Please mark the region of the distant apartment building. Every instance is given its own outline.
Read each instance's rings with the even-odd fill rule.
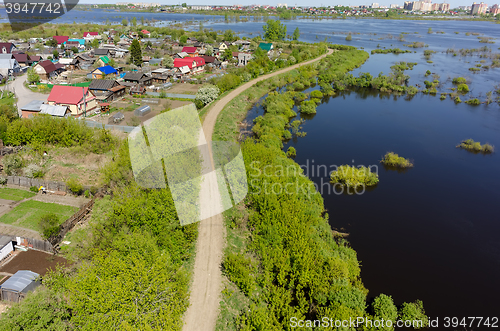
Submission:
[[[442,3],[440,4],[439,5],[439,9],[437,10],[442,11],[449,11],[450,9],[450,4],[448,3]]]
[[[488,6],[488,5],[483,2],[482,2],[479,4],[478,5],[475,1],[472,5],[471,10],[471,15],[477,15],[486,14],[486,13]]]
[[[370,7],[371,8],[380,8],[380,7],[379,3],[372,3]]]
[[[395,4],[391,4],[390,7],[391,9],[395,9],[399,8],[399,5]]]
[[[491,7],[490,8],[490,13],[495,16],[500,13],[500,8],[498,4],[496,4]]]
[[[194,5],[190,7],[192,8],[190,9],[195,10],[212,10],[212,7],[207,5]]]
[[[287,8],[287,6],[288,8],[287,3],[278,3],[277,6],[277,8]]]

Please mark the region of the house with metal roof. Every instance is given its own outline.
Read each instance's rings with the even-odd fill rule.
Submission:
[[[26,296],[28,292],[32,291],[41,284],[38,280],[39,274],[26,270],[19,270],[12,276],[0,286],[0,299],[3,301],[8,301],[17,303],[21,301]]]
[[[40,108],[40,114],[45,114],[50,115],[56,117],[67,117],[71,116],[71,112],[68,107],[69,106],[56,105],[42,104]]]
[[[0,262],[8,257],[14,249],[13,247],[12,240],[10,237],[0,235]]]
[[[16,48],[16,46],[12,43],[0,43],[0,53],[3,54],[11,54],[14,48]]]
[[[124,78],[125,82],[128,82],[143,85],[151,85],[152,79],[152,77],[143,72],[135,71],[131,72],[127,72],[123,78]]]
[[[259,48],[267,52],[271,52],[269,51],[273,50],[273,44],[271,43],[261,43],[258,45],[258,49]]]
[[[196,47],[192,47],[187,46],[183,47],[182,52],[184,52],[188,54],[188,56],[193,57],[199,56],[198,55],[198,49]]]
[[[100,79],[110,74],[114,74],[116,75],[118,73],[117,70],[112,67],[108,65],[107,65],[94,69],[91,73],[91,77],[94,79]]]
[[[174,67],[176,68],[180,68],[185,66],[189,67],[191,73],[198,73],[204,70],[205,62],[205,60],[201,57],[186,57],[188,58],[178,59],[174,59]]]
[[[124,95],[126,90],[126,86],[122,85],[115,80],[99,79],[94,79],[89,86],[89,88],[99,101],[103,101],[108,102],[112,101]]]
[[[57,42],[59,46],[60,45],[69,40],[69,36],[53,36],[53,40],[54,38]]]
[[[5,77],[9,76],[10,75],[14,75],[20,72],[21,72],[21,68],[18,62],[14,59],[0,59],[0,74],[1,74]]]
[[[94,94],[86,87],[81,87],[62,85],[55,85],[52,89],[47,100],[48,104],[53,105],[67,106],[71,112],[71,115],[76,116],[80,116],[86,112],[93,111],[98,105],[97,100]]]
[[[36,64],[33,68],[38,75],[39,75],[42,80],[48,80],[56,76],[57,76],[57,69],[55,65],[52,61],[48,60],[44,60]]]
[[[102,56],[96,61],[102,66],[104,66],[109,65],[110,61],[110,58],[107,56]]]
[[[41,106],[44,104],[44,100],[32,100],[32,101],[20,108],[22,113],[22,118],[28,118],[33,116],[33,114],[38,114],[40,111]]]
[[[16,53],[12,54],[13,58],[18,62],[21,67],[30,66],[31,64],[30,56],[28,54],[22,53]]]
[[[109,56],[110,54],[110,49],[106,48],[99,48],[94,51],[94,56],[96,57],[105,56]]]

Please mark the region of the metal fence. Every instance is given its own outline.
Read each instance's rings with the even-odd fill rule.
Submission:
[[[87,120],[85,120],[86,125],[93,128],[100,128],[102,129],[103,127],[108,130],[118,130],[126,133],[130,133],[136,127],[131,126],[127,126],[115,125],[105,124],[93,121]]]

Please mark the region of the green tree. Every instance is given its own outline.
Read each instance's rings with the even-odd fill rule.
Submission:
[[[44,239],[47,239],[59,233],[59,226],[60,222],[59,218],[56,214],[52,213],[49,213],[42,216],[38,224],[41,232]]]
[[[46,42],[47,47],[48,46],[53,47],[57,47],[58,43],[56,39],[52,38],[50,39]]]
[[[144,26],[145,21],[144,16],[141,16],[141,25]]]
[[[235,40],[236,38],[236,37],[233,31],[231,30],[226,30],[224,33],[224,41],[228,41],[231,42]]]
[[[117,35],[115,35],[113,39],[113,41],[115,45],[119,43],[117,42],[120,42],[120,37]]]
[[[33,84],[35,84],[39,82],[40,81],[40,77],[39,76],[33,68],[32,67],[28,69],[27,74],[28,83]]]
[[[53,293],[47,288],[41,285],[35,292],[31,293],[21,302],[13,305],[4,313],[0,315],[0,331],[25,330],[32,330],[59,331],[71,329],[69,323],[71,313],[65,300],[60,296]]]
[[[174,61],[172,57],[167,55],[163,59],[163,66],[165,66],[167,68],[172,68],[174,65]]]
[[[59,57],[59,52],[56,50],[55,50],[51,53],[53,54],[53,58],[56,59]]]
[[[99,46],[99,40],[95,39],[93,39],[90,44],[93,49],[97,49]]]
[[[129,49],[130,54],[132,63],[136,65],[137,66],[141,66],[142,64],[142,52],[139,41],[135,39],[134,39],[131,44],[131,45]]]
[[[206,48],[205,53],[205,55],[210,56],[212,56],[214,51],[212,46],[210,45],[209,44]]]
[[[227,61],[231,60],[233,57],[232,51],[228,48],[229,49],[226,49],[223,55],[223,59]]]
[[[392,297],[384,294],[381,294],[375,298],[371,306],[373,311],[375,321],[376,320],[381,320],[382,318],[387,321],[387,320],[391,320],[393,324],[396,322],[398,315],[397,309],[393,302]],[[382,330],[393,331],[394,327],[387,327]]]
[[[417,300],[413,303],[403,303],[399,311],[399,319],[403,321],[407,321],[415,323],[414,321],[419,321],[422,323],[419,325],[413,325],[414,330],[415,329],[425,328],[428,324],[428,319],[426,315],[424,310],[422,301]]]
[[[187,3],[182,3],[181,7],[182,6],[184,8],[188,7],[187,6]]]
[[[186,35],[182,35],[179,40],[180,44],[182,45],[186,44],[187,40],[188,37]]]
[[[133,27],[137,26],[137,18],[135,17],[133,17],[131,22],[132,26],[135,26]]]
[[[75,54],[79,52],[78,48],[74,46],[72,48],[71,46],[71,51]]]
[[[128,20],[124,18],[122,21],[122,25],[124,26],[128,26]]]
[[[278,20],[268,20],[266,24],[264,26],[263,24],[264,35],[264,39],[267,40],[271,41],[284,40],[286,36],[286,32],[287,30],[286,25],[280,24],[282,23]]]
[[[293,40],[298,40],[300,36],[300,32],[298,26],[294,31],[292,37]]]

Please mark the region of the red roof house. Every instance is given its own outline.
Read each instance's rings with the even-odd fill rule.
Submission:
[[[53,36],[53,37],[57,42],[59,45],[65,43],[63,42],[67,42],[69,40],[69,36]]]
[[[193,47],[185,46],[184,48],[183,46],[182,52],[188,53],[187,54],[191,57],[197,57],[199,53],[197,47]]]
[[[67,86],[61,85],[54,85],[49,96],[47,100],[49,104],[54,105],[59,105],[68,106],[70,110],[72,115],[79,116],[85,111],[91,111],[97,107],[98,105],[95,95],[86,87]],[[83,100],[85,94],[85,103]]]
[[[142,33],[146,35],[149,35],[151,33],[147,30],[144,29],[140,31],[142,32]]]
[[[47,80],[51,78],[57,74],[57,69],[55,65],[49,60],[45,60],[37,63],[33,68],[38,75],[39,75],[42,80]]]
[[[15,47],[16,46],[12,43],[0,43],[0,54],[8,54],[12,53],[12,51]]]
[[[99,35],[98,32],[84,32],[83,35],[84,39],[86,37],[95,37]]]
[[[200,57],[188,57],[181,59],[182,58],[174,59],[174,67],[177,68],[188,66],[191,70],[191,72],[195,73],[203,70],[205,65],[206,64],[204,59]]]

